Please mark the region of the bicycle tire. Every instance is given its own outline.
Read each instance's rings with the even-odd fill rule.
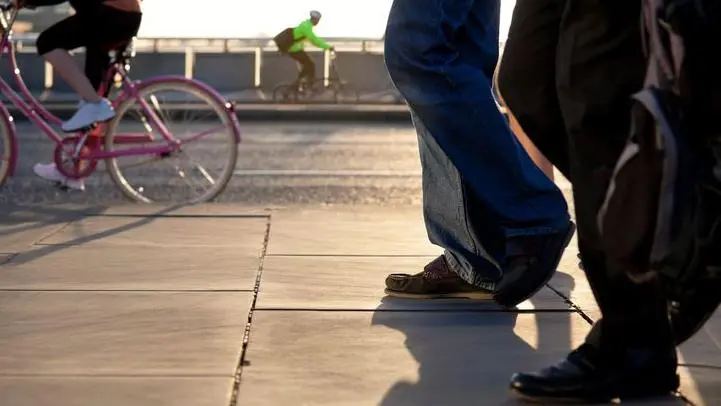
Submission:
[[[334,102],[337,104],[358,104],[360,101],[360,95],[357,89],[353,86],[346,83],[339,82],[337,86],[334,86],[333,91]]]
[[[232,112],[228,111],[225,104],[215,98],[215,96],[193,81],[183,82],[173,79],[165,81],[148,82],[139,84],[137,90],[138,96],[123,101],[116,109],[116,116],[108,125],[105,138],[105,151],[113,151],[113,135],[117,126],[131,106],[140,98],[147,99],[147,95],[160,90],[168,90],[193,94],[203,100],[211,110],[217,113],[226,129],[226,134],[233,139],[226,140],[235,147],[228,148],[228,165],[222,175],[209,191],[198,198],[185,202],[174,201],[175,204],[196,204],[211,201],[224,191],[230,181],[237,164],[238,144],[235,138],[237,121],[231,116]],[[157,202],[143,195],[143,191],[134,189],[126,180],[118,164],[118,158],[107,158],[105,161],[108,172],[113,182],[124,195],[131,200],[142,203],[155,203]]]
[[[294,85],[282,84],[275,87],[272,97],[274,103],[282,104],[283,103],[293,103],[297,102],[298,98],[297,92],[298,91],[294,90]]]
[[[17,141],[15,137],[15,131],[9,115],[6,110],[0,113],[0,185],[4,185],[11,174],[14,163],[18,156],[18,152]]]

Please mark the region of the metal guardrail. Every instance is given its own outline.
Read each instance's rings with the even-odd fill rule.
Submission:
[[[136,49],[141,51],[164,52],[175,52],[191,47],[196,52],[245,52],[259,47],[264,51],[277,49],[271,38],[177,38],[169,37],[141,38],[136,40]],[[383,38],[325,37],[326,41],[334,45],[338,51],[372,52],[383,52]],[[13,40],[18,49],[29,48],[34,48],[38,33],[14,34]],[[499,44],[501,50],[505,44],[502,40]]]
[[[184,72],[186,77],[193,78],[195,69],[195,55],[205,53],[241,53],[254,54],[255,64],[253,83],[255,87],[261,87],[261,70],[264,52],[277,52],[276,47],[271,38],[162,38],[138,38],[135,44],[136,51],[143,53],[184,53]],[[337,51],[379,54],[383,53],[383,39],[336,37],[324,38],[329,43],[333,44]],[[31,33],[29,34],[14,34],[12,40],[19,52],[34,52],[34,47],[38,34]],[[44,81],[47,89],[52,88],[54,77],[52,67],[46,63]],[[326,53],[321,67],[324,77],[328,77],[330,66],[330,59]],[[310,52],[320,52],[315,49],[309,49]],[[501,50],[504,44],[500,43]]]
[[[183,53],[185,62],[184,71],[186,77],[193,78],[195,66],[195,54],[200,53],[243,53],[254,54],[255,64],[253,84],[257,87],[261,87],[261,70],[264,52],[277,52],[276,47],[271,38],[137,38],[135,45],[136,52],[145,53]],[[324,38],[328,42],[333,44],[337,51],[379,54],[383,52],[382,39],[336,38]],[[14,34],[11,39],[19,52],[34,52],[34,47],[38,34]],[[47,89],[52,88],[54,76],[52,67],[46,63],[44,73],[44,81]],[[329,74],[330,66],[330,58],[326,52],[321,68],[326,78]],[[321,52],[315,49],[309,49],[310,52]]]
[[[175,52],[184,50],[191,47],[194,52],[247,52],[259,48],[263,51],[275,50],[276,47],[271,38],[178,38],[168,37],[144,38],[140,37],[136,41],[136,50],[144,52]],[[383,52],[383,39],[336,37],[324,37],[326,41],[332,44],[339,51],[362,52]],[[34,49],[37,33],[14,34],[12,40],[19,50],[30,48]]]

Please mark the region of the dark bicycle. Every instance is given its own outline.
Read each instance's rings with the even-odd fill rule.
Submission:
[[[336,66],[336,56],[335,52],[329,52],[329,78],[316,78],[311,83],[303,82],[298,77],[293,83],[287,84],[281,84],[276,87],[273,92],[273,101],[277,103],[296,103],[329,101],[339,104],[353,104],[358,103],[360,99],[359,92],[350,84],[346,81],[340,78]]]

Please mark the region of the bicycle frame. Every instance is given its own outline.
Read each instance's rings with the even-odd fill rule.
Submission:
[[[8,54],[10,67],[20,94],[13,90],[4,78],[0,78],[0,92],[24,115],[49,138],[56,143],[62,142],[63,138],[50,125],[59,126],[63,121],[44,108],[32,94],[25,84],[18,66],[14,48],[7,35],[0,43],[0,63],[4,54]],[[120,96],[113,101],[113,107],[117,106],[129,98],[137,97],[137,90],[134,82],[130,80],[122,67],[113,65],[108,71],[103,87],[118,73],[123,79],[124,89]],[[146,101],[140,99],[139,101],[145,113],[152,118],[156,129],[170,142],[172,138],[164,126],[154,115]],[[133,138],[119,137],[118,143],[139,142],[146,142],[148,141],[138,141],[134,135]]]
[[[336,62],[336,56],[334,55],[329,58],[329,73],[327,78],[323,78],[322,80],[330,80],[335,81],[342,82],[342,79],[341,79],[337,69]]]
[[[126,69],[116,61],[109,68],[101,89],[108,89],[116,74],[121,76],[124,87],[119,96],[112,101],[113,108],[130,99],[134,99],[139,103],[144,115],[144,123],[160,133],[166,144],[157,146],[131,148],[109,152],[100,149],[100,143],[87,143],[88,138],[102,136],[100,129],[105,127],[101,124],[91,131],[77,133],[78,141],[72,159],[78,159],[82,150],[86,147],[91,151],[82,155],[82,159],[94,161],[102,159],[143,155],[162,155],[179,148],[181,142],[174,138],[148,102],[138,95],[142,87],[161,82],[165,83],[174,81],[188,83],[186,77],[165,76],[157,77],[144,82],[133,81],[128,77]],[[0,13],[3,33],[0,42],[0,64],[3,56],[7,53],[12,72],[20,94],[13,90],[4,78],[0,78],[0,92],[47,137],[53,141],[59,148],[65,138],[58,134],[51,126],[59,126],[62,121],[42,106],[32,94],[25,84],[18,66],[14,47],[11,41],[12,33],[11,29],[17,15],[17,10],[13,10],[9,19],[5,11]],[[0,118],[8,123],[13,150],[10,154],[9,163],[9,175],[13,176],[17,163],[17,137],[12,118],[4,103],[0,103]],[[113,144],[144,144],[156,140],[151,133],[134,133],[130,134],[113,134]],[[232,103],[224,102],[227,113],[231,116],[236,130],[234,135],[238,143],[240,142],[240,132]],[[195,85],[220,100],[224,99],[215,90],[202,83],[193,81]],[[182,143],[192,142],[212,132],[208,130],[182,141]],[[154,99],[155,108],[159,107]]]
[[[331,88],[331,82],[337,82],[343,85],[344,81],[340,77],[336,65],[336,57],[333,53],[329,59],[328,65],[329,67],[328,77],[318,77],[314,78],[310,84],[311,88],[315,88],[319,84],[321,84],[321,89]],[[297,87],[302,79],[299,75],[294,81],[291,85]],[[326,85],[326,81],[330,82]]]

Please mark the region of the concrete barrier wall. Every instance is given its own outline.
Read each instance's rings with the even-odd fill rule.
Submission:
[[[275,52],[264,52],[262,56],[260,74],[260,87],[264,90],[272,90],[278,85],[292,83],[297,77],[299,69],[296,62],[286,55]],[[324,59],[324,54],[321,52],[309,52],[310,56],[316,65],[316,77],[322,77],[323,73]]]
[[[354,85],[360,91],[385,91],[394,88],[387,72],[382,54],[350,52],[338,52],[335,63],[339,76],[344,80]]]
[[[208,84],[221,92],[226,92],[243,90],[255,87],[255,53],[230,53],[226,54],[198,53],[195,57],[193,72],[194,77]]]
[[[133,61],[130,74],[134,78],[138,79],[167,74],[185,75],[185,53],[139,53]],[[60,93],[68,93],[73,91],[56,72],[53,72],[53,84],[50,90]],[[73,55],[79,66],[84,67],[85,57],[85,53],[78,52]],[[43,89],[42,86],[37,89]],[[36,90],[34,87],[30,89]]]
[[[287,56],[274,52],[261,52],[260,70],[256,70],[256,52],[232,53],[194,53],[189,55],[183,52],[171,53],[162,53],[138,53],[132,64],[131,77],[137,79],[167,74],[183,75],[187,72],[223,92],[239,91],[253,88],[259,80],[261,90],[271,91],[279,84],[292,82],[296,78],[298,69],[294,61]],[[362,92],[379,92],[391,90],[392,86],[385,67],[382,54],[354,52],[338,52],[336,66],[339,76]],[[35,93],[45,91],[45,74],[44,61],[33,53],[19,53],[17,57],[28,87]],[[316,77],[322,77],[324,72],[324,53],[311,51],[309,53],[316,64]],[[54,71],[50,90],[61,93],[72,91]],[[10,69],[3,62],[0,71],[3,79],[8,80],[12,78]],[[83,52],[78,52],[73,56],[82,67],[85,56]],[[188,60],[192,65],[186,67]]]
[[[31,91],[41,91],[45,86],[45,61],[34,53],[17,53],[17,61],[22,73],[25,83]],[[0,61],[0,77],[11,85],[14,90],[18,90],[9,62],[9,58],[5,54]]]
[[[135,57],[132,62],[130,74],[131,78],[140,79],[161,75],[185,75],[186,69],[186,54],[180,52],[176,53],[138,53]]]

